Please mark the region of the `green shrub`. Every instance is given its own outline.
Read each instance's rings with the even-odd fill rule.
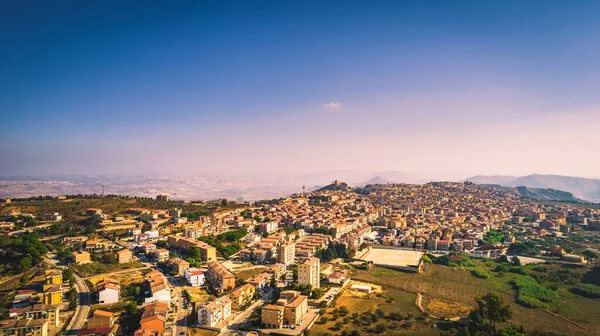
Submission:
[[[488,273],[484,271],[479,269],[476,269],[471,271],[472,275],[478,278],[485,279],[486,279],[490,276],[489,275]]]
[[[600,286],[595,285],[591,284],[580,284],[574,288],[574,292],[580,295],[591,298],[600,298]]]
[[[556,299],[558,295],[555,291],[542,286],[535,281],[536,280],[529,276],[524,276],[513,279],[512,282],[517,288],[519,296],[529,297],[543,302],[551,302]]]
[[[519,294],[517,298],[517,302],[522,305],[529,308],[543,308],[547,307],[547,305],[539,300],[526,295],[520,294]]]

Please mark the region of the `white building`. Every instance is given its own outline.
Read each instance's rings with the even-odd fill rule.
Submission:
[[[100,304],[113,303],[119,302],[120,286],[118,282],[110,279],[106,279],[97,284],[98,292],[98,301]]]
[[[154,230],[156,231],[145,231],[144,233],[148,235],[148,239],[150,240],[154,240],[159,238],[160,235],[159,234],[158,230]]]
[[[231,314],[231,301],[228,296],[223,296],[209,303],[202,306],[197,312],[198,322],[199,325],[208,327],[212,327],[226,320]]]
[[[200,269],[196,268],[188,268],[184,270],[184,276],[188,283],[192,286],[199,286],[203,285],[205,281],[205,277],[203,273]]]

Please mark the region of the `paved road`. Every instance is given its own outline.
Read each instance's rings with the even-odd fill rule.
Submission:
[[[261,299],[259,299],[241,314],[236,320],[236,322],[229,324],[218,336],[231,336],[236,334],[238,329],[243,325],[254,311],[259,307],[264,305],[266,302]]]
[[[65,335],[75,335],[83,328],[88,315],[90,310],[90,294],[84,279],[80,277],[75,273],[76,284],[75,288],[76,288],[79,294],[79,303],[75,310],[73,317],[66,329]]]

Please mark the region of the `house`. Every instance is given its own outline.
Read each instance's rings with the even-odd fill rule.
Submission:
[[[132,252],[128,249],[124,249],[117,252],[117,259],[118,263],[127,263],[131,262],[133,256]]]
[[[75,261],[76,264],[82,264],[91,263],[90,254],[89,252],[83,251],[74,251],[73,254]]]
[[[156,250],[156,245],[151,243],[146,243],[142,245],[141,244],[141,248],[143,252],[143,253],[148,254],[153,251]]]
[[[184,276],[187,282],[192,286],[202,286],[205,282],[205,278],[204,274],[200,269],[196,268],[188,268],[184,270]]]
[[[328,280],[330,283],[343,284],[346,279],[343,273],[338,271],[332,273],[328,276]]]
[[[140,328],[134,332],[134,336],[162,336],[164,332],[167,319],[168,309],[168,303],[160,302],[156,302],[145,306],[143,309],[139,325],[140,325]]]
[[[153,257],[156,262],[164,262],[168,261],[169,257],[169,251],[165,249],[157,249],[152,252],[153,253]]]
[[[51,213],[45,214],[43,215],[43,219],[46,221],[61,221],[62,219],[62,215],[61,215],[57,212],[53,212],[55,213]]]
[[[94,312],[92,317],[88,319],[87,326],[88,329],[101,329],[108,328],[112,330],[114,324],[115,318],[112,312],[105,311],[98,309],[94,311]]]
[[[232,304],[230,299],[226,295],[200,307],[197,313],[197,320],[199,326],[212,327],[227,320],[227,319],[231,314],[231,308]]]
[[[146,289],[147,287],[145,302],[150,303],[158,301],[159,302],[170,302],[171,298],[170,292],[166,285],[166,281],[164,277],[160,271],[154,270],[146,275],[145,283]]]
[[[235,289],[235,290],[230,293],[230,298],[232,302],[232,309],[238,310],[252,302],[256,296],[256,288],[252,285],[247,283]]]
[[[60,305],[62,301],[62,289],[61,285],[45,285],[43,286],[44,296],[44,304],[49,305]]]
[[[110,279],[104,279],[97,284],[98,300],[99,304],[108,303],[115,303],[119,301],[120,295],[120,285],[118,281]]]
[[[167,261],[172,270],[176,271],[178,276],[184,275],[185,268],[186,269],[190,267],[190,263],[185,260],[178,258],[171,258]]]
[[[265,288],[269,285],[271,277],[273,277],[273,274],[267,273],[260,273],[249,279],[245,281],[247,283],[253,285],[256,289],[257,290],[261,290]]]
[[[46,270],[45,273],[46,278],[45,280],[45,284],[48,285],[60,285],[63,283],[62,276],[62,271],[58,270]]]

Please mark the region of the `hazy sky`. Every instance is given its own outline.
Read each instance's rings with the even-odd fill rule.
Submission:
[[[400,170],[413,173],[516,174],[544,173],[585,176],[600,176],[600,1],[220,1],[77,1],[1,1],[0,15],[0,175],[41,174],[224,173],[287,172],[294,173],[341,168],[375,170]]]

